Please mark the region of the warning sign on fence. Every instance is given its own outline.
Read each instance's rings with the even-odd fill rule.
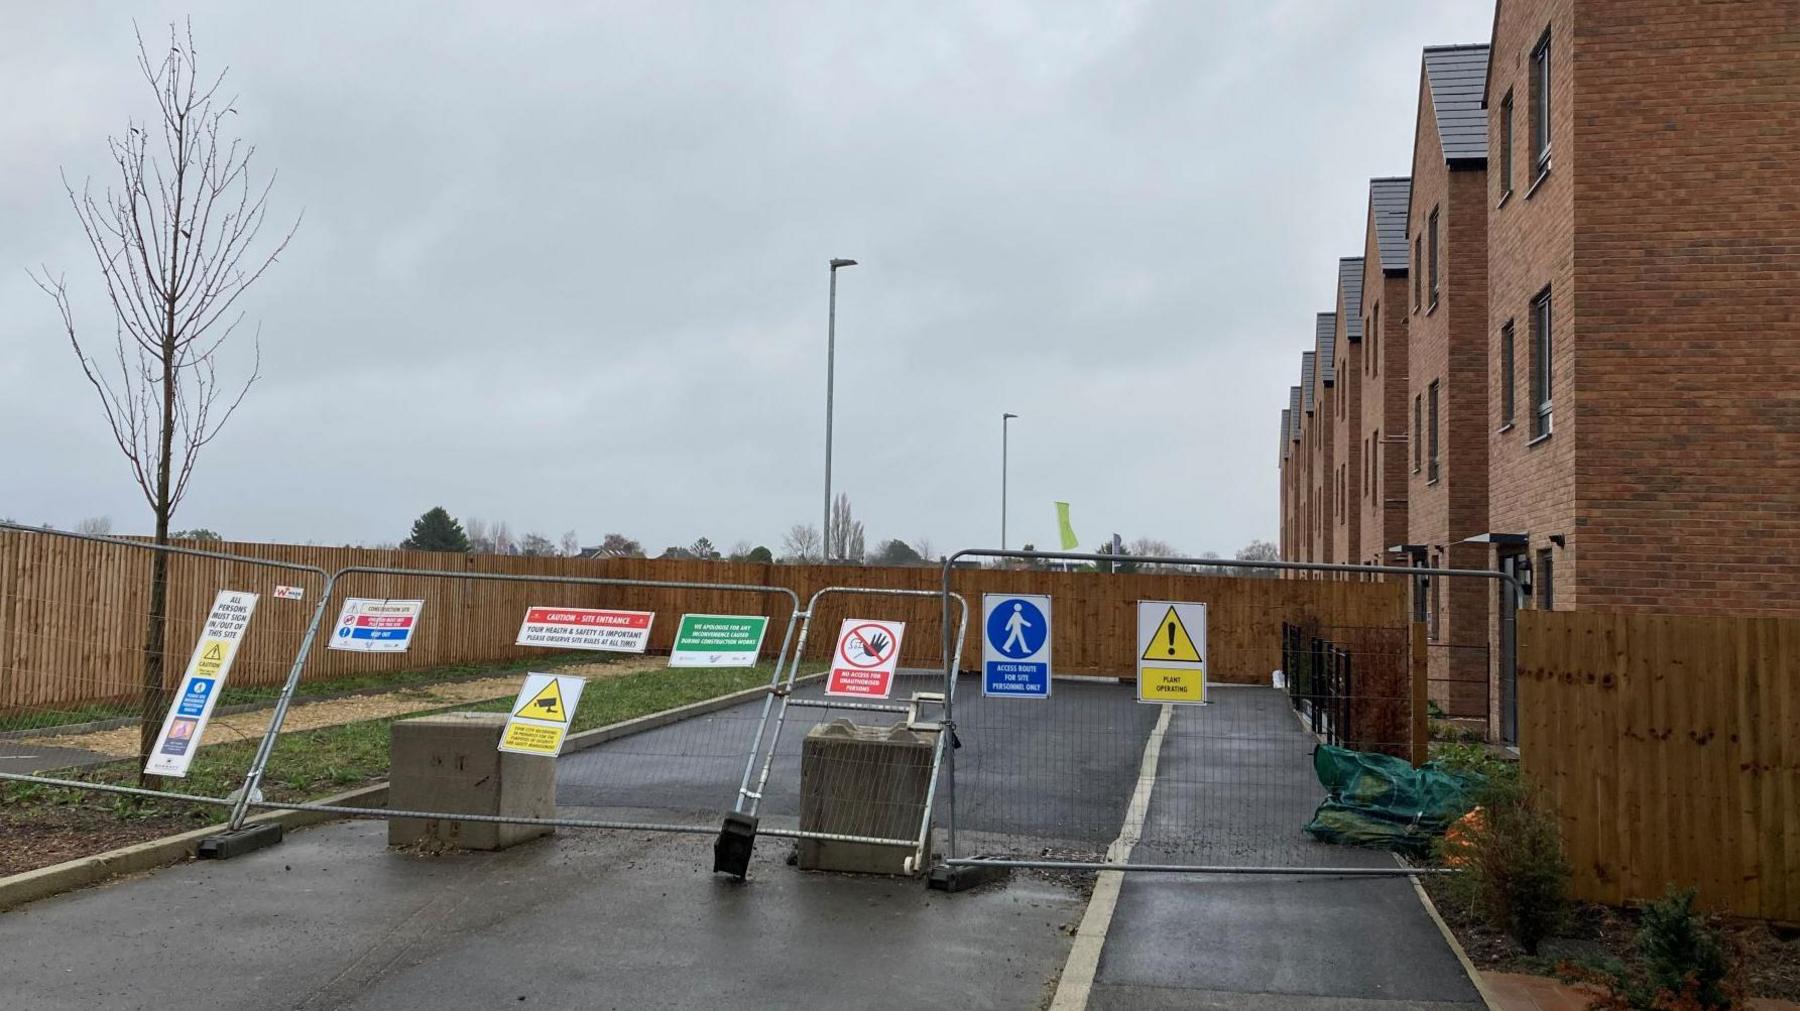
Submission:
[[[634,653],[643,653],[647,649],[654,612],[579,608],[529,607],[516,640],[517,645]]]
[[[556,757],[559,753],[586,681],[576,676],[529,673],[513,707],[499,744],[499,751]]]
[[[216,598],[165,720],[144,771],[148,774],[184,777],[188,769],[259,598],[258,594],[235,591],[221,591]]]
[[[1204,704],[1206,700],[1206,605],[1202,603],[1155,601],[1139,601],[1138,606],[1138,697],[1141,702],[1162,703]]]
[[[405,652],[409,648],[424,602],[420,600],[399,600],[350,598],[345,601],[329,645],[332,649],[369,652]]]
[[[769,619],[764,616],[738,616],[699,614],[684,614],[681,618],[669,659],[670,667],[750,667],[756,663]]]
[[[861,619],[846,619],[841,627],[825,691],[827,695],[852,696],[885,699],[890,695],[905,626],[904,622]]]

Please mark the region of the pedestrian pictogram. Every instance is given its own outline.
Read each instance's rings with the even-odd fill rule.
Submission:
[[[521,707],[515,711],[515,715],[520,715],[542,720],[566,723],[568,718],[561,691],[559,681],[552,679],[539,692]]]
[[[1155,634],[1139,658],[1144,661],[1174,661],[1186,663],[1202,663],[1202,657],[1175,606],[1170,605],[1161,621]]]
[[[1051,691],[1050,649],[1051,597],[1042,595],[983,594],[984,632],[983,695],[1046,699]]]

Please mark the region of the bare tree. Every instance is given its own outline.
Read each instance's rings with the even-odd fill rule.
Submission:
[[[702,536],[686,549],[693,557],[703,560],[718,560],[721,555],[709,538]]]
[[[938,560],[933,543],[929,537],[922,536],[915,539],[912,543],[912,547],[925,562],[934,562]]]
[[[1256,561],[1272,561],[1279,560],[1279,548],[1273,542],[1257,539],[1238,551],[1235,556],[1237,560]],[[1280,570],[1270,569],[1232,569],[1233,574],[1245,576],[1273,578],[1279,575]]]
[[[753,545],[747,540],[739,540],[733,544],[727,557],[733,561],[741,561],[746,559],[753,549]]]
[[[225,71],[208,81],[200,76],[192,31],[171,25],[168,49],[153,58],[140,33],[137,65],[158,106],[153,122],[128,121],[124,136],[107,139],[118,184],[97,197],[90,182],[77,191],[64,176],[64,188],[91,248],[113,310],[115,347],[97,358],[84,349],[64,276],[43,268],[32,277],[53,300],[87,380],[95,388],[113,435],[155,516],[154,543],[168,544],[170,519],[183,498],[201,449],[215,438],[259,376],[260,343],[242,385],[227,383],[218,372],[218,353],[245,319],[238,300],[278,258],[298,228],[298,220],[270,244],[260,241],[274,175],[259,186],[250,179],[254,146],[228,133],[225,118],[236,114],[234,101],[219,97]],[[152,564],[140,731],[140,758],[148,758],[161,718],[165,663],[168,568],[166,553],[157,553]]]
[[[577,532],[571,528],[563,534],[559,543],[560,553],[567,557],[573,557],[579,554],[580,547]]]
[[[1180,550],[1167,542],[1150,538],[1137,538],[1124,548],[1126,554],[1143,557],[1176,557],[1182,554]],[[1177,572],[1183,570],[1180,566],[1140,564],[1138,570],[1146,573]]]
[[[469,550],[471,554],[493,554],[493,543],[487,522],[481,518],[469,517],[463,524],[466,537],[470,545]]]
[[[821,541],[818,529],[810,524],[794,524],[784,537],[784,560],[803,563],[820,561]]]
[[[519,553],[519,548],[512,535],[508,523],[502,520],[494,522],[490,529],[491,553],[502,555],[514,555]]]
[[[610,533],[604,536],[600,551],[601,556],[618,558],[637,557],[644,557],[644,552],[640,542],[617,533]]]
[[[84,518],[77,523],[74,529],[75,533],[100,536],[109,535],[112,531],[112,522],[109,516],[94,517]]]
[[[851,502],[847,493],[839,493],[832,505],[829,543],[825,544],[826,560],[862,562],[865,551],[865,539],[863,523],[854,519]]]
[[[521,555],[538,557],[543,556],[551,556],[557,553],[556,546],[547,536],[534,532],[530,532],[525,535],[520,544],[519,551]]]

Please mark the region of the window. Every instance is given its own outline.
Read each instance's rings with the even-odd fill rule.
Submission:
[[[1380,306],[1378,302],[1374,308],[1368,330],[1368,353],[1370,357],[1372,370],[1375,375],[1380,375],[1380,355],[1381,351],[1380,336]]]
[[[1413,451],[1412,472],[1416,474],[1420,472],[1421,468],[1423,441],[1423,424],[1422,401],[1420,395],[1415,395],[1413,415]]]
[[[1413,310],[1416,314],[1422,305],[1421,295],[1422,273],[1423,265],[1421,251],[1421,238],[1415,235],[1413,242],[1413,253],[1411,271],[1413,279]]]
[[[1371,476],[1371,497],[1373,497],[1373,479],[1381,473],[1379,468],[1380,462],[1381,431],[1377,428],[1373,434],[1371,442],[1371,462],[1370,466]]]
[[[1515,421],[1515,360],[1514,356],[1515,326],[1513,320],[1508,320],[1501,329],[1499,374],[1501,387],[1500,391],[1501,431],[1511,428]]]
[[[1370,440],[1365,438],[1362,449],[1362,488],[1365,499],[1371,495],[1371,473]]]
[[[1414,576],[1413,613],[1413,622],[1430,625],[1430,612],[1429,601],[1431,576],[1421,574]],[[1415,568],[1424,567],[1425,559],[1421,556],[1415,556],[1413,562]]]
[[[1535,584],[1539,608],[1546,610],[1554,610],[1554,576],[1552,551],[1549,549],[1538,550],[1533,583]]]
[[[1512,192],[1513,108],[1513,94],[1510,89],[1501,101],[1499,115],[1499,149],[1500,191],[1503,199]]]
[[[1369,317],[1364,317],[1365,347],[1363,365],[1363,371],[1365,375],[1370,374],[1373,356],[1373,340]]]
[[[1434,310],[1439,302],[1440,291],[1439,274],[1439,252],[1440,248],[1439,229],[1439,209],[1434,207],[1429,218],[1429,244],[1428,261],[1429,283],[1429,307]]]
[[[1428,420],[1429,430],[1428,434],[1429,448],[1427,482],[1437,482],[1440,474],[1440,439],[1439,435],[1440,421],[1440,381],[1434,381],[1429,384],[1428,395]]]
[[[1531,303],[1530,330],[1529,393],[1532,413],[1531,436],[1533,440],[1548,437],[1552,431],[1552,355],[1553,351],[1551,290],[1546,287]]]
[[[1549,170],[1551,139],[1551,37],[1547,28],[1531,55],[1529,73],[1529,116],[1531,168],[1535,179]]]

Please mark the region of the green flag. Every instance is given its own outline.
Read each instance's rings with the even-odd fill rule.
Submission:
[[[1061,548],[1065,551],[1071,551],[1079,547],[1080,542],[1072,528],[1069,512],[1069,503],[1060,501],[1055,503],[1060,532]]]

